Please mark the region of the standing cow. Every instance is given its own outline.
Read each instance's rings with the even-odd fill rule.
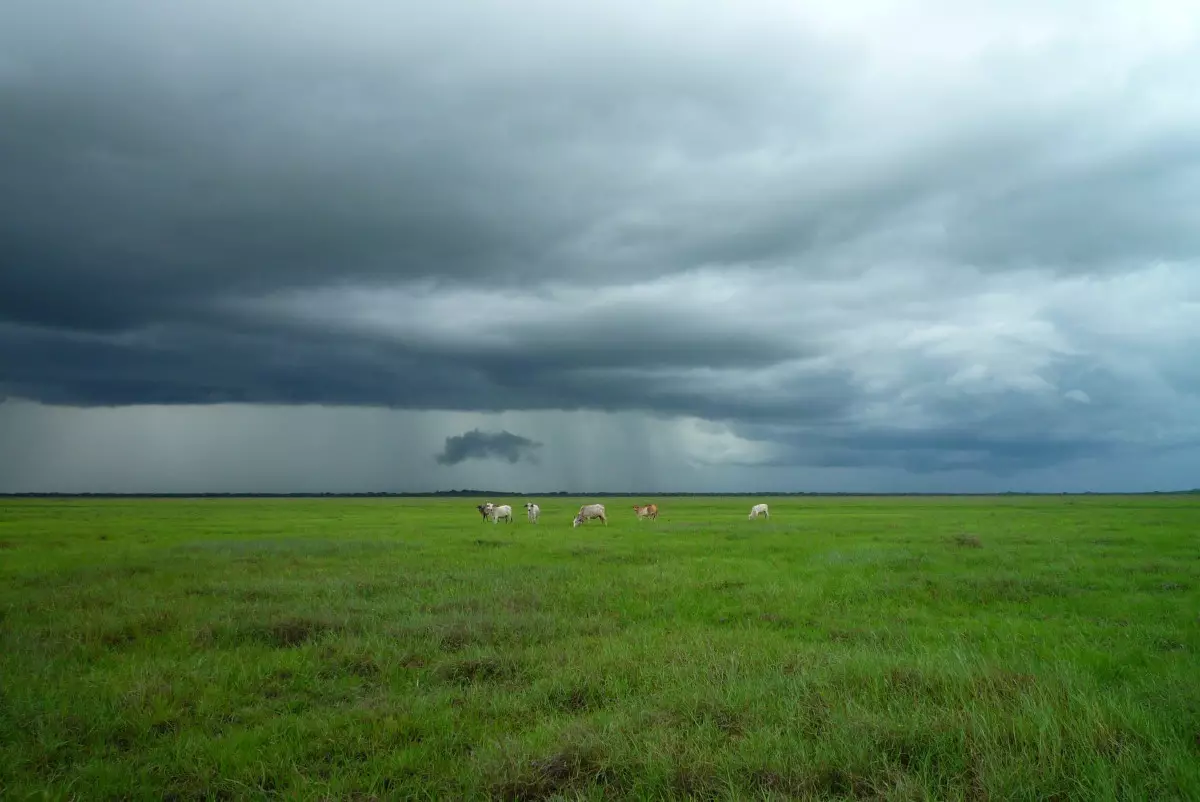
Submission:
[[[764,503],[760,503],[753,506],[749,514],[748,519],[753,519],[759,516],[760,514],[764,516],[768,519],[770,518],[768,505]]]
[[[573,521],[573,528],[579,526],[587,520],[598,518],[607,526],[607,519],[604,505],[600,504],[589,504],[581,506]]]
[[[535,503],[526,502],[525,506],[527,513],[528,520],[532,523],[537,523],[540,516],[540,507]]]
[[[495,525],[501,518],[505,520],[509,523],[513,523],[513,515],[511,505],[492,506],[491,513],[492,521]]]
[[[494,506],[491,502],[486,502],[483,504],[477,505],[476,509],[480,512],[482,518],[482,522],[488,521],[491,515],[492,510]]]
[[[648,518],[655,519],[658,517],[658,510],[657,505],[653,504],[643,506],[633,505],[633,508],[638,519]]]

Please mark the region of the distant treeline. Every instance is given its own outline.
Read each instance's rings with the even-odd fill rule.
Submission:
[[[703,493],[699,492],[589,492],[557,491],[537,493],[468,489],[426,492],[258,493],[0,493],[0,498],[427,498],[450,497],[601,497],[624,498],[663,497],[754,497],[758,496],[781,497],[984,497],[1025,496],[1034,497],[1080,495],[1131,496],[1200,494],[1200,487],[1191,490],[1095,493],[1091,491],[1076,493],[1033,492],[971,493],[940,492],[936,493],[842,492],[782,492],[772,491]]]

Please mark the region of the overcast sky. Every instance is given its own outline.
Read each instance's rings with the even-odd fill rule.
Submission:
[[[380,491],[483,487],[521,491],[838,491],[1168,490],[1200,486],[1200,13],[1191,2],[767,2],[519,2],[6,0],[0,7],[0,400],[0,491]]]

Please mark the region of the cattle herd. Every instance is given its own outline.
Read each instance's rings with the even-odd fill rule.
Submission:
[[[510,505],[497,505],[489,501],[476,506],[484,522],[490,520],[494,523],[504,520],[509,523],[513,522],[513,511]],[[577,527],[589,520],[598,519],[607,526],[607,516],[604,504],[594,503],[581,506],[573,519],[573,527]],[[637,519],[657,519],[659,510],[656,504],[632,505]],[[532,502],[526,502],[524,506],[530,523],[537,523],[540,517],[540,506]],[[770,519],[768,504],[758,503],[751,508],[748,518],[755,519],[761,515]]]

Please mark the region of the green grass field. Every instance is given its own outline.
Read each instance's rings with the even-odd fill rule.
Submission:
[[[1094,497],[1032,498],[770,498],[772,520],[747,521],[751,499],[660,499],[660,521],[634,521],[631,499],[604,499],[613,521],[570,528],[577,499],[546,499],[541,525],[482,523],[470,499],[0,501],[0,796],[4,799],[546,799],[557,798],[1044,799],[1200,799],[1200,497]]]

